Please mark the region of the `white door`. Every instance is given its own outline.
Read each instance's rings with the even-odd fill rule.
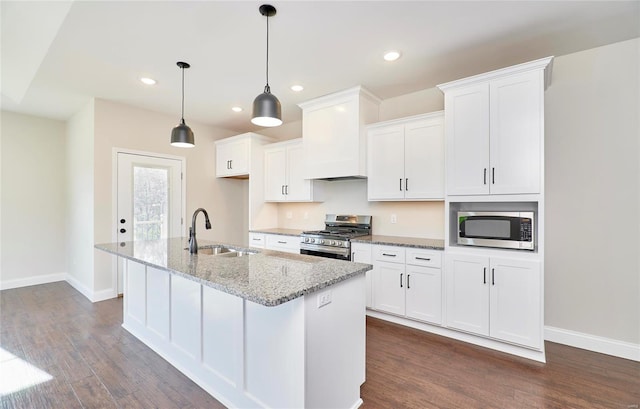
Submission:
[[[284,201],[286,197],[285,195],[286,175],[286,150],[283,146],[282,148],[269,149],[265,150],[265,201]]]
[[[436,118],[412,122],[405,126],[404,150],[405,199],[444,199],[444,149],[443,122],[441,118]]]
[[[450,91],[445,94],[445,123],[447,150],[446,155],[447,177],[447,195],[462,195],[489,194],[489,91],[489,83],[480,84]]]
[[[183,171],[183,160],[117,152],[117,177],[116,184],[117,206],[117,214],[114,226],[118,242],[164,239],[171,237],[179,237],[183,235],[183,216],[184,200],[182,175]],[[122,294],[122,272],[124,264],[118,260],[118,292]]]
[[[542,280],[540,265],[538,261],[492,258],[491,263],[490,320],[490,336],[499,339],[536,348],[541,348],[542,344],[541,327],[542,329],[541,284]]]
[[[373,293],[373,298],[374,308],[377,310],[399,315],[405,315],[405,267],[404,263],[375,262],[374,266]]]
[[[446,322],[447,326],[469,332],[489,336],[489,288],[490,284],[489,257],[457,255],[446,255],[446,266],[445,270],[447,295]]]
[[[436,324],[441,324],[441,270],[435,268],[407,265],[406,270],[406,316],[412,318]]]
[[[380,200],[403,199],[405,195],[404,151],[405,153],[404,128],[401,124],[368,131],[368,196],[369,200]]]
[[[287,177],[286,200],[293,201],[308,201],[313,199],[311,192],[311,180],[302,178],[305,167],[305,162],[303,154],[303,149],[302,142],[287,148]]]
[[[543,91],[543,71],[536,71],[492,81],[490,87],[490,158],[491,162],[490,177],[490,194],[523,194],[540,192],[541,141],[543,137],[543,120],[544,114]]]

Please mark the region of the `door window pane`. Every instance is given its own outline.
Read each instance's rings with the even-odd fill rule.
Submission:
[[[165,168],[158,168],[133,166],[133,215],[134,241],[164,239],[168,237],[168,226],[169,216],[168,212],[169,184],[169,170]]]

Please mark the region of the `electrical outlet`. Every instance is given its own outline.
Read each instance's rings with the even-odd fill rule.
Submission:
[[[288,219],[292,219],[293,216],[291,211],[287,211],[286,214],[286,218]]]
[[[319,294],[318,294],[317,298],[318,308],[320,308],[327,305],[331,303],[331,291],[326,291]]]
[[[395,214],[391,214],[390,221],[393,224],[397,223],[397,215]]]

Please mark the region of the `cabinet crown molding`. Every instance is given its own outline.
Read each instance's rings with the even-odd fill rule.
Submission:
[[[365,88],[361,86],[355,86],[347,89],[318,97],[298,104],[301,109],[320,108],[323,104],[328,102],[333,104],[338,99],[345,97],[361,96],[376,104],[380,104],[382,100]]]
[[[259,134],[251,132],[245,133],[229,137],[217,139],[214,142],[216,145],[220,143],[227,143],[243,139],[250,138],[267,143],[275,142],[276,139]]]
[[[508,67],[469,77],[441,84],[437,85],[440,90],[445,92],[456,87],[472,85],[476,83],[484,82],[505,76],[538,70],[544,70],[544,89],[547,89],[551,82],[551,75],[554,57],[550,56],[536,60]]]

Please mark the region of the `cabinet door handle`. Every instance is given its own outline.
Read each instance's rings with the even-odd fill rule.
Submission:
[[[277,241],[277,243],[282,244],[287,244],[287,242],[285,241]]]
[[[495,184],[495,168],[492,168],[492,184]]]
[[[399,181],[399,190],[402,191],[402,178],[400,178]]]
[[[425,258],[416,256],[415,259],[420,260],[426,261],[430,261],[432,259],[428,258]]]
[[[486,185],[487,183],[487,179],[486,181],[487,175],[487,168],[484,168],[483,180],[483,184]]]
[[[407,277],[407,289],[410,289],[410,274],[408,274]]]
[[[259,238],[252,238],[253,241],[261,241],[261,239]]]
[[[495,268],[492,268],[492,273],[491,271],[492,277],[492,285],[495,285]]]
[[[384,256],[391,257],[395,257],[398,255],[394,254],[383,253],[382,255]]]
[[[485,267],[484,266],[483,273],[483,284],[486,284],[486,272],[487,268]]]
[[[408,178],[405,178],[405,191],[408,191]]]
[[[229,160],[229,164],[231,170],[232,168],[232,160]]]
[[[288,185],[285,185],[285,195],[288,195]]]
[[[400,288],[403,288],[403,273],[401,273],[400,276]]]
[[[284,192],[284,185],[281,185],[281,195],[282,195],[286,194]]]

